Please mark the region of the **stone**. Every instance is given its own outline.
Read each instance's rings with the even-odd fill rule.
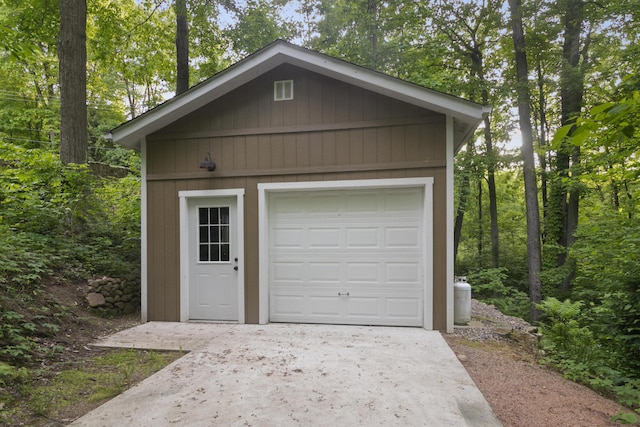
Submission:
[[[469,360],[467,356],[463,354],[459,354],[458,356],[457,354],[458,359],[462,362],[467,362]]]
[[[99,307],[105,305],[106,301],[103,295],[95,292],[94,292],[87,294],[86,299],[89,304],[90,307]]]
[[[124,308],[122,310],[124,314],[131,314],[137,311],[137,307],[132,304],[125,304]]]

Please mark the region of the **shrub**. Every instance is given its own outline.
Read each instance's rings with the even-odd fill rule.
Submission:
[[[505,268],[491,268],[470,272],[467,276],[467,281],[472,287],[472,295],[477,299],[489,304],[495,305],[499,310],[508,315],[519,317],[525,319],[529,316],[529,300],[527,295],[513,286],[508,286],[504,284],[507,279],[507,273]]]

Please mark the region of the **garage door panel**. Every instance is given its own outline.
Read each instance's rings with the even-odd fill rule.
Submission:
[[[271,234],[272,244],[274,248],[281,249],[292,248],[297,249],[302,248],[305,241],[306,230],[302,227],[292,228],[286,228],[274,228]]]
[[[270,321],[407,326],[421,326],[424,277],[422,261],[423,251],[422,235],[423,201],[421,189],[320,191],[287,195],[275,194],[270,196],[269,292]]]
[[[347,194],[346,201],[346,212],[351,213],[356,213],[360,214],[364,213],[369,214],[376,214],[379,210],[379,198],[370,196],[370,194],[352,192]]]
[[[308,262],[309,283],[324,283],[341,284],[341,263],[337,262]]]
[[[274,194],[272,197],[273,200],[274,212],[281,215],[294,214],[299,214],[303,212],[304,206],[302,202],[305,196],[301,194]]]
[[[412,227],[406,227],[385,227],[384,231],[385,239],[385,247],[390,249],[393,248],[409,248],[420,249],[421,243],[419,236],[420,229],[416,226]]]
[[[373,227],[345,227],[345,232],[346,240],[345,244],[347,249],[368,248],[376,248],[380,246],[381,241],[380,236],[381,234],[379,228]]]
[[[274,281],[279,282],[293,282],[302,283],[306,281],[306,270],[307,272],[306,263],[302,262],[274,262],[272,265],[272,276]]]
[[[397,319],[395,320],[406,319],[413,321],[421,320],[422,306],[421,299],[417,297],[390,297],[386,299],[386,310],[388,318]]]
[[[377,296],[349,296],[346,302],[347,308],[347,316],[352,319],[359,319],[364,320],[369,317],[369,321],[379,318],[381,313],[381,297]]]
[[[384,199],[385,203],[384,208],[386,212],[415,212],[421,210],[422,200],[415,197],[415,189],[398,189],[391,191],[386,191]]]
[[[272,297],[270,303],[273,314],[277,317],[285,318],[293,316],[298,317],[303,315],[303,309],[305,305],[303,304],[304,296],[282,293]]]
[[[408,284],[412,285],[416,288],[421,288],[421,281],[422,277],[420,263],[416,262],[390,262],[385,264],[385,273],[386,283],[398,283],[406,285]]]
[[[308,209],[310,213],[333,214],[338,214],[340,209],[339,205],[340,201],[338,197],[336,197],[336,193],[329,192],[328,194],[317,194],[312,197],[308,197]]]
[[[378,283],[380,279],[380,267],[379,263],[369,262],[346,262],[346,282],[349,284],[365,283],[374,284]]]
[[[308,248],[332,248],[336,249],[340,248],[340,228],[336,227],[332,228],[308,228]]]
[[[342,317],[341,303],[340,298],[332,295],[322,296],[317,295],[309,297],[310,304],[308,304],[309,310],[308,315],[311,317],[330,317],[336,319]]]

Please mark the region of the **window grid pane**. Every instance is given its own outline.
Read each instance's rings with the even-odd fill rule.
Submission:
[[[200,262],[230,262],[230,241],[229,218],[229,207],[216,207],[214,208],[199,208],[198,215],[199,225],[198,243],[199,259]]]

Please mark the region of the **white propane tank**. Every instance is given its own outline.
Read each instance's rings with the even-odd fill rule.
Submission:
[[[471,286],[466,281],[466,277],[458,276],[460,277],[455,277],[454,290],[454,325],[466,325],[471,319]]]

